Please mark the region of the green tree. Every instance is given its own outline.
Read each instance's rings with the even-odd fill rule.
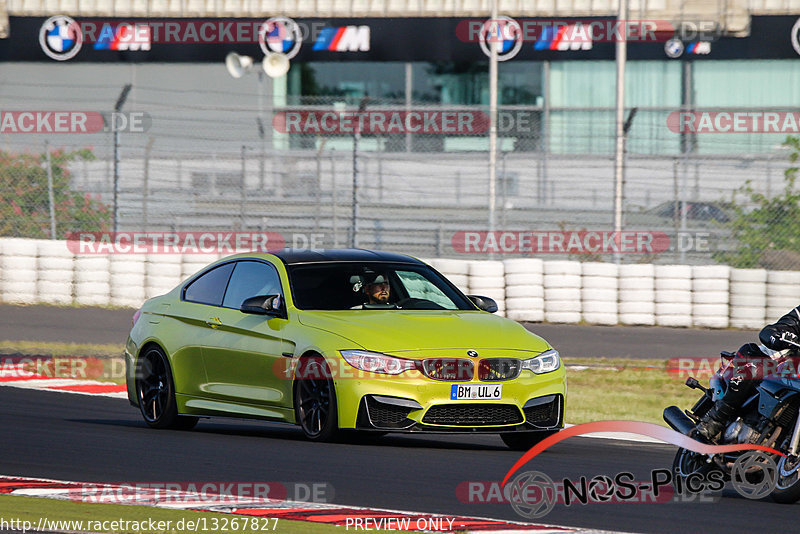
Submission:
[[[15,153],[0,151],[0,235],[17,237],[50,238],[50,219],[46,154]],[[90,149],[83,149],[71,152],[60,150],[51,150],[51,161],[55,218],[58,237],[64,238],[68,232],[92,232],[108,230],[112,215],[107,206],[89,194],[71,190],[69,186],[70,178],[69,163],[78,160],[91,160],[96,159]]]
[[[784,172],[784,188],[777,196],[769,197],[755,190],[749,180],[733,194],[733,205],[734,215],[726,225],[738,243],[738,247],[734,251],[720,252],[715,255],[715,260],[741,268],[763,267],[774,268],[796,268],[800,266],[795,265],[800,259],[800,191],[797,186],[798,167],[793,165]],[[782,145],[790,149],[789,160],[792,164],[796,163],[800,154],[800,137],[788,137]]]

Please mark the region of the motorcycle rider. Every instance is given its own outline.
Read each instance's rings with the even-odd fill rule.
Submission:
[[[771,353],[791,348],[797,348],[796,344],[800,339],[800,305],[783,316],[776,323],[765,326],[759,334],[759,339],[768,352],[767,354],[755,343],[744,344],[738,351],[732,362],[734,366],[734,373],[730,380],[727,391],[698,422],[695,429],[695,434],[713,442],[717,441],[729,423],[738,407],[750,396],[758,383],[763,377],[763,361],[770,358]]]

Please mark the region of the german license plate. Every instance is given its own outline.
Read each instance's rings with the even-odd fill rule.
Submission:
[[[451,400],[460,400],[464,399],[479,400],[496,400],[502,398],[502,384],[486,385],[461,385],[455,384],[451,386]]]

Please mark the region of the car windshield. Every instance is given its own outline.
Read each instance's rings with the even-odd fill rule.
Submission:
[[[475,310],[474,305],[439,275],[425,265],[411,264],[346,262],[331,262],[314,264],[290,265],[288,271],[295,305],[302,310],[360,310],[367,309],[390,310],[404,309],[447,310]]]

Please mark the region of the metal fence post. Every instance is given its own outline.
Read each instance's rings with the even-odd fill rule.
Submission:
[[[331,149],[330,154],[330,158],[332,181],[332,227],[334,248],[338,248],[339,244],[338,235],[338,225],[337,210],[338,196],[335,161],[335,149]]]
[[[47,167],[48,193],[49,206],[50,226],[50,240],[56,240],[56,225],[54,205],[54,194],[51,158],[48,141],[45,141],[46,163]]]
[[[245,206],[246,198],[245,183],[246,161],[245,159],[246,155],[246,146],[242,144],[241,151],[241,173],[240,196],[240,231],[245,231]]]
[[[150,160],[151,150],[154,142],[154,138],[150,137],[145,147],[144,160],[143,185],[142,186],[142,215],[143,225],[142,230],[146,232],[148,229],[148,216],[149,182]]]

